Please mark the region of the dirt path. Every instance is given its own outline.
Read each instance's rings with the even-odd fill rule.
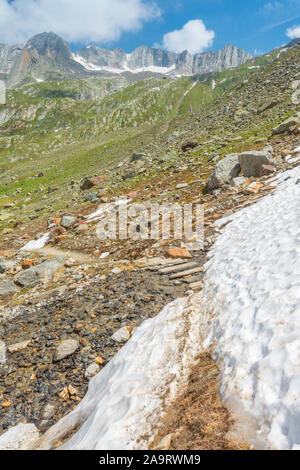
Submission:
[[[61,249],[57,248],[53,246],[46,246],[44,247],[33,251],[30,253],[34,253],[43,255],[48,256],[61,256],[63,255],[69,258],[73,259],[77,262],[81,264],[94,265],[95,263],[99,263],[99,258],[94,257],[83,252],[69,250]]]

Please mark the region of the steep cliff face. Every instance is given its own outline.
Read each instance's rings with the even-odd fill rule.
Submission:
[[[7,74],[10,72],[17,58],[21,55],[23,47],[22,45],[16,45],[10,46],[2,44],[0,44],[0,73]]]
[[[38,81],[62,78],[69,78],[78,76],[84,72],[79,64],[73,60],[72,53],[68,44],[58,36],[53,33],[43,33],[35,36],[28,41],[14,62],[9,75],[9,84],[13,85],[22,82],[22,80],[27,80],[34,79]]]
[[[205,52],[200,54],[192,55],[185,51],[179,54],[145,46],[138,47],[130,55],[119,49],[111,51],[106,50],[94,45],[85,47],[76,53],[77,57],[81,57],[91,66],[113,68],[126,71],[134,71],[147,68],[157,68],[168,69],[172,68],[169,73],[175,74],[188,75],[222,70],[227,68],[234,67],[241,65],[252,58],[251,54],[231,45],[227,44],[222,50]]]

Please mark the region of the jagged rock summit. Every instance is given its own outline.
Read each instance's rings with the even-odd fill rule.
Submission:
[[[191,55],[187,50],[179,54],[145,46],[141,46],[134,50],[131,54],[127,54],[121,49],[116,49],[112,51],[101,48],[95,45],[87,46],[77,52],[74,56],[75,60],[79,61],[85,68],[92,69],[105,70],[109,71],[114,69],[119,72],[131,72],[136,73],[142,71],[158,72],[170,75],[190,75],[223,70],[224,69],[241,65],[253,57],[252,55],[234,46],[227,44],[221,51],[210,51],[195,55]]]
[[[252,58],[251,54],[228,43],[221,51],[210,51],[192,55],[186,50],[179,54],[145,46],[140,46],[129,54],[121,49],[108,50],[95,45],[89,45],[74,53],[71,50],[69,44],[53,32],[38,34],[28,40],[25,46],[16,45],[14,46],[0,45],[0,73],[5,74],[10,85],[14,86],[32,81],[39,81],[63,79],[78,78],[97,75],[136,74],[144,73],[177,76],[193,75],[223,70],[241,65]]]

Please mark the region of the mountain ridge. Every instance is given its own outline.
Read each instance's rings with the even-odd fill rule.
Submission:
[[[241,65],[252,58],[251,54],[227,43],[224,48],[218,51],[209,51],[192,55],[187,50],[177,53],[167,51],[143,45],[138,47],[130,54],[125,53],[122,49],[108,50],[95,45],[90,45],[83,48],[76,52],[75,55],[81,57],[89,64],[101,67],[114,67],[126,71],[133,71],[140,68],[159,67],[163,69],[167,69],[167,74],[192,75],[202,73],[218,71]]]
[[[7,74],[7,81],[10,86],[15,86],[32,81],[60,79],[67,78],[79,78],[98,75],[135,74],[146,73],[173,76],[187,76],[219,71],[229,68],[236,67],[243,64],[253,57],[250,53],[229,44],[219,51],[210,51],[192,55],[188,51],[184,51],[180,54],[146,46],[140,46],[129,54],[119,48],[112,50],[102,48],[96,45],[89,45],[73,53],[68,43],[53,32],[37,34],[28,40],[24,47],[17,45],[9,46],[0,44],[0,73]]]

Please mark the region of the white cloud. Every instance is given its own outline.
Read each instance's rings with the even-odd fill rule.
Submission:
[[[300,25],[296,26],[294,26],[290,28],[287,29],[286,34],[290,39],[300,38]]]
[[[123,32],[129,31],[134,32],[139,30],[144,23],[160,16],[161,12],[154,2],[146,0],[14,0],[10,3],[6,0],[0,0],[0,42],[13,43],[25,41],[36,33],[52,31],[71,42],[88,42],[93,41],[103,43],[118,40]]]
[[[191,54],[195,54],[201,52],[212,45],[215,34],[213,30],[207,30],[205,25],[202,20],[191,20],[185,24],[181,30],[175,30],[164,35],[163,40],[163,47],[170,51],[179,53],[187,49]]]

